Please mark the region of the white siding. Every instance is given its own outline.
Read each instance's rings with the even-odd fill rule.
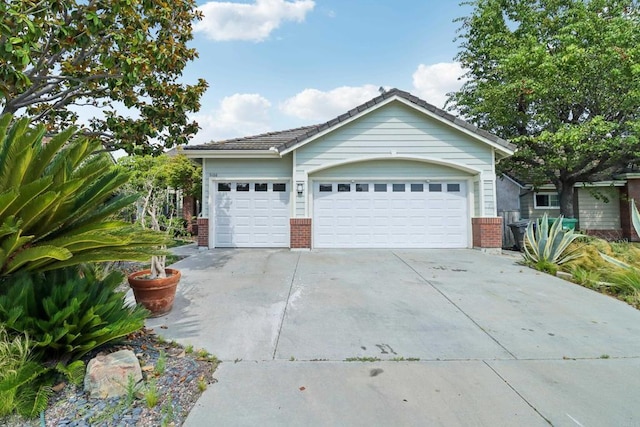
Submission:
[[[495,180],[489,180],[485,179],[483,182],[483,187],[482,187],[484,198],[484,216],[497,216],[497,210],[495,200],[494,185],[495,187]]]
[[[474,214],[471,216],[482,216],[481,207],[480,189],[480,185],[479,181],[474,181],[473,185],[474,203]]]
[[[619,192],[617,188],[579,188],[577,190],[579,211],[578,215],[579,221],[580,230],[609,230],[621,228],[620,219],[620,205]],[[594,192],[600,196],[595,198]],[[608,202],[601,199],[606,198]]]
[[[330,165],[357,159],[381,157],[417,157],[442,161],[449,164],[455,164],[482,172],[484,184],[476,189],[484,193],[482,199],[478,193],[474,193],[474,200],[483,199],[488,216],[495,213],[495,204],[493,187],[492,148],[488,145],[476,140],[413,109],[399,102],[393,102],[369,113],[297,149],[294,181],[306,180],[308,172]],[[365,173],[366,165],[356,164],[341,166],[333,171],[319,171],[313,176],[323,176],[343,174],[352,169],[356,173]],[[375,172],[388,177],[392,176],[396,167],[401,163],[387,163],[392,170],[385,170],[383,163],[376,163],[377,168]],[[470,172],[433,165],[435,173],[447,173],[468,176]],[[304,214],[306,198],[296,198],[296,213],[299,217]],[[404,172],[408,174],[417,173],[417,168]],[[474,216],[480,215],[476,206]]]
[[[267,178],[271,178],[290,179],[292,174],[292,156],[289,154],[282,158],[244,159],[215,159],[207,158],[203,172],[203,203],[206,204],[209,199],[209,184],[210,178],[220,179],[221,178],[228,178],[231,180],[243,179],[250,180],[257,180]],[[208,217],[208,207],[202,211],[204,217]]]

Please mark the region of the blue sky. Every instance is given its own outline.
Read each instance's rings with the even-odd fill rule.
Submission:
[[[451,21],[469,13],[469,9],[458,5],[458,1],[412,0],[247,0],[228,2],[197,2],[205,18],[196,24],[193,45],[201,57],[187,66],[183,79],[189,82],[201,77],[209,82],[210,87],[202,99],[202,110],[194,116],[202,128],[192,143],[200,143],[317,123],[328,120],[377,95],[379,86],[396,87],[410,92],[442,108],[446,92],[459,88],[461,69],[453,60],[459,48],[454,40],[459,24]]]

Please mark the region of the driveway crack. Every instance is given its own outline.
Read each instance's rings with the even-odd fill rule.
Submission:
[[[554,424],[548,419],[531,403],[519,392],[492,366],[491,366],[486,360],[482,362],[490,369],[519,397],[530,407],[542,418],[550,425]]]
[[[421,274],[394,251],[392,251],[393,255],[395,256],[403,263],[441,295],[448,301],[466,317],[484,333],[512,357],[517,360],[518,358],[503,345],[494,337],[488,332],[478,323],[460,307],[437,287]]]
[[[272,356],[272,360],[275,360],[275,357],[279,343],[279,341],[287,311],[295,279],[301,255],[299,252],[296,262],[293,274],[291,280],[286,300],[284,309],[282,315],[275,344],[274,349]]]

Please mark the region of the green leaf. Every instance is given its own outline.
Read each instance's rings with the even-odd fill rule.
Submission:
[[[40,260],[54,260],[63,261],[72,258],[73,254],[67,249],[54,246],[43,245],[25,249],[18,253],[5,267],[6,273],[11,273],[15,271],[19,268],[28,263]]]

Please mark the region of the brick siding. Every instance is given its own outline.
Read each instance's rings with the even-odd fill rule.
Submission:
[[[627,183],[621,192],[620,197],[620,219],[622,231],[622,238],[635,242],[640,241],[640,239],[635,230],[632,224],[631,218],[630,199],[634,199],[637,207],[640,207],[640,179],[628,179]]]
[[[311,218],[290,218],[290,248],[311,248]]]
[[[587,230],[582,230],[585,234],[603,239],[609,241],[617,241],[623,239],[623,229],[611,229],[601,230],[589,229]]]
[[[502,225],[503,217],[493,217],[489,218],[472,218],[472,226],[473,248],[501,248],[502,244],[502,231],[503,233]]]
[[[197,221],[198,235],[197,239],[199,247],[209,247],[209,233],[208,218],[198,218]]]

